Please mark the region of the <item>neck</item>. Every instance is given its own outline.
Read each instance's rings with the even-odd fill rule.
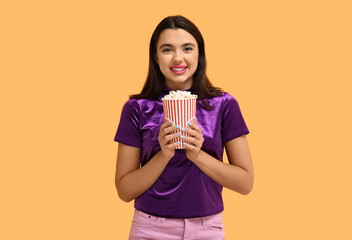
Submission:
[[[170,88],[170,89],[175,91],[176,90],[188,90],[192,87],[193,83],[192,79],[191,81],[190,81],[178,83],[170,82],[166,80],[165,85],[166,83],[166,86]]]

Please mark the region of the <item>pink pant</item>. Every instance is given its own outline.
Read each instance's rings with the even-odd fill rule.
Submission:
[[[221,213],[214,215],[205,217],[193,218],[180,219],[156,217],[137,210],[135,210],[130,233],[129,240],[216,240],[225,239],[224,226],[222,222],[222,215]]]

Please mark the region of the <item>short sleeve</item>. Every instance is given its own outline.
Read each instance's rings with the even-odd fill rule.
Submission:
[[[238,137],[242,135],[250,133],[242,115],[239,105],[237,101],[234,97],[229,94],[225,94],[228,96],[225,99],[223,108],[222,119],[222,139],[223,143]]]
[[[129,99],[124,105],[121,114],[119,125],[115,136],[114,141],[118,142],[135,147],[140,147],[142,146],[141,139],[140,122],[139,113],[139,107],[135,99]]]

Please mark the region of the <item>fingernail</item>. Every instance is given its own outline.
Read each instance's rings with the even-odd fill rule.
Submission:
[[[188,143],[184,143],[182,144],[186,146],[187,144]]]
[[[181,143],[179,142],[177,142],[177,145]]]
[[[180,129],[183,131],[185,131],[185,128]]]
[[[193,124],[190,122],[187,124],[190,126]]]
[[[176,128],[177,129],[179,129],[181,127],[177,125]]]
[[[179,137],[182,139],[185,137],[183,135]]]
[[[178,132],[177,135],[181,135],[181,132]]]
[[[169,124],[172,124],[174,122],[170,121],[169,120]]]

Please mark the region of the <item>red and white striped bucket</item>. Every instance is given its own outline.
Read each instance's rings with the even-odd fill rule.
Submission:
[[[180,130],[183,128],[187,128],[188,127],[188,123],[194,119],[196,115],[196,98],[186,98],[184,99],[164,99],[162,100],[163,104],[164,115],[166,119],[170,121],[170,120],[176,125],[180,126],[180,129],[176,130],[176,133],[180,131],[182,136],[188,136],[189,135],[184,132]],[[177,137],[177,138],[170,141],[172,143],[176,142],[180,142],[181,143],[177,145],[176,149],[185,149],[184,143],[188,143],[189,142],[185,141],[179,137]]]

